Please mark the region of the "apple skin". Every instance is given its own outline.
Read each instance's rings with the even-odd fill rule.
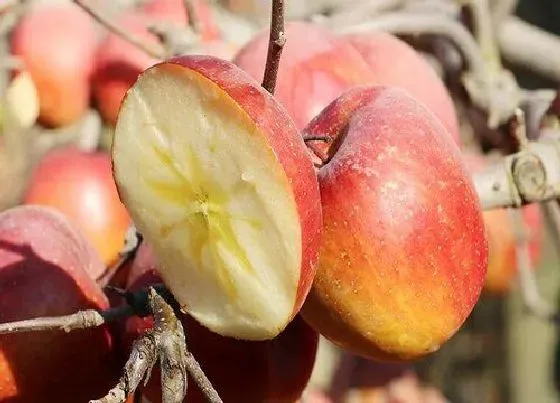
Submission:
[[[515,231],[510,213],[505,209],[498,209],[483,212],[489,244],[489,260],[484,290],[488,295],[503,296],[510,291],[517,277],[517,264]],[[521,208],[529,238],[529,253],[533,269],[537,268],[542,251],[543,237],[543,225],[539,204],[531,204]],[[485,168],[489,161],[481,155],[471,151],[462,153],[467,165],[474,174]]]
[[[30,12],[23,16],[11,35],[11,50],[14,55],[20,58],[31,75],[37,89],[40,105],[39,121],[46,126],[55,127],[64,126],[74,122],[84,115],[88,107],[90,98],[90,78],[94,64],[97,34],[93,19],[73,3],[34,6]]]
[[[52,209],[35,206],[18,206],[0,213],[0,322],[3,323],[37,317],[67,315],[83,309],[106,309],[108,305],[107,299],[98,286],[87,274],[88,268],[102,266],[101,261],[83,234],[68,221],[66,217]],[[104,395],[118,379],[120,370],[107,326],[67,333],[61,331],[48,331],[0,335],[0,401],[24,403],[50,400],[49,396],[56,396],[56,402],[85,402]]]
[[[370,85],[396,86],[405,90],[411,95],[421,102],[436,115],[458,144],[460,144],[460,130],[453,101],[444,83],[425,59],[412,47],[395,36],[384,32],[369,32],[345,35],[344,38],[359,52],[370,67],[374,75],[374,80]]]
[[[311,376],[318,346],[318,335],[298,315],[276,339],[265,341],[247,341],[221,336],[212,332],[187,315],[181,315],[180,319],[187,334],[188,346],[191,351],[220,395],[223,401],[232,403],[259,402],[293,403],[299,399]],[[152,249],[145,241],[139,248],[130,273],[128,290],[133,291],[163,282],[157,272],[157,261]],[[153,327],[153,319],[133,317],[128,319],[125,325],[123,340],[125,350],[129,351],[135,338],[145,330]],[[148,384],[142,390],[151,403],[161,403],[160,369],[156,367]],[[206,399],[193,380],[189,378],[189,388],[185,403],[205,403]]]
[[[300,130],[328,104],[344,91],[358,85],[365,85],[374,79],[373,73],[365,61],[354,47],[328,30],[310,23],[296,21],[286,22],[285,33],[287,40],[282,52],[276,85],[275,96],[286,108]],[[269,39],[269,30],[261,32],[241,48],[233,61],[260,83],[263,79]]]
[[[33,204],[49,206],[54,208],[68,216],[86,235],[102,258],[104,264],[108,265],[115,261],[123,247],[126,233],[131,221],[127,211],[120,201],[112,175],[110,156],[103,152],[88,153],[71,146],[55,150],[45,155],[35,168],[24,196],[24,204]],[[103,265],[99,270],[89,271],[91,276],[96,279],[106,270]]]
[[[302,310],[303,317],[316,330],[335,344],[355,354],[383,361],[399,361],[416,359],[435,351],[455,333],[469,315],[480,296],[487,268],[488,247],[480,203],[469,173],[458,148],[434,114],[402,89],[382,86],[351,89],[333,102],[309,124],[304,134],[331,136],[334,141],[328,154],[331,160],[318,171],[323,210],[324,229],[318,269],[311,291]]]
[[[190,55],[173,58],[156,65],[158,69],[166,68],[172,70],[182,69],[194,71],[223,90],[225,96],[231,97],[255,124],[257,129],[254,135],[260,135],[274,152],[286,175],[289,187],[293,194],[300,220],[302,245],[300,276],[292,313],[292,318],[299,312],[311,287],[315,275],[322,232],[322,215],[319,188],[313,164],[303,140],[287,112],[273,97],[248,75],[231,62],[207,55]],[[120,198],[126,204],[122,193]],[[161,275],[165,279],[165,272]]]
[[[121,103],[128,89],[136,80],[141,72],[158,61],[150,56],[140,49],[113,33],[109,33],[98,47],[95,69],[93,76],[93,92],[99,112],[104,120],[111,125],[115,124]],[[116,21],[119,27],[134,35],[144,42],[155,45],[159,43],[157,37],[148,31],[146,27],[148,19],[145,15],[138,13],[128,13],[123,15]]]

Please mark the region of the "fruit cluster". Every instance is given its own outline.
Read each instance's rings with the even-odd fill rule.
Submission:
[[[159,60],[114,33],[101,32],[85,11],[73,4],[35,6],[24,16],[11,34],[11,50],[24,64],[19,74],[29,74],[38,94],[40,124],[51,127],[64,127],[82,118],[92,103],[113,132],[111,153],[66,147],[48,153],[35,167],[21,205],[0,213],[0,323],[46,316],[63,315],[90,308],[102,310],[123,301],[109,299],[102,288],[106,282],[131,292],[164,282],[184,312],[177,314],[186,330],[189,347],[224,402],[297,402],[308,383],[316,358],[319,335],[352,354],[379,361],[411,361],[435,352],[461,328],[483,292],[505,293],[516,273],[515,234],[507,211],[482,212],[471,177],[487,160],[461,148],[460,130],[453,100],[440,76],[416,50],[397,37],[384,33],[338,35],[311,23],[292,21],[285,26],[286,43],[282,55],[275,95],[261,88],[270,33],[264,30],[238,50],[224,40],[206,1],[194,1],[201,24],[199,54]],[[35,402],[39,401],[82,402],[102,396],[115,385],[136,337],[154,324],[151,318],[130,317],[112,325],[66,333],[55,331],[0,335],[0,401]],[[162,45],[148,27],[149,23],[188,24],[182,0],[149,0],[138,9],[119,13],[116,25],[157,48]],[[135,256],[107,281],[108,267],[117,262],[127,230],[133,221],[144,239]],[[523,211],[531,233],[531,257],[535,262],[540,254],[541,226],[538,208],[532,205]],[[139,391],[154,403],[162,400],[159,368]],[[186,402],[204,402],[204,394],[191,381]]]

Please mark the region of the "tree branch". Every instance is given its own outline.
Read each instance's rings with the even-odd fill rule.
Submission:
[[[143,51],[150,56],[157,59],[163,59],[165,56],[165,52],[157,45],[143,41],[134,35],[121,28],[110,20],[107,16],[104,15],[87,3],[87,0],[73,0],[73,2],[83,9],[86,12],[95,20],[110,31]]]
[[[498,42],[504,59],[516,65],[524,67],[542,76],[560,83],[560,39],[557,35],[547,32],[516,17],[510,17],[503,21],[498,30]]]
[[[281,55],[286,39],[284,28],[284,0],[273,0],[270,27],[270,33],[267,57],[262,87],[272,94],[274,94]]]
[[[473,176],[475,186],[484,210],[511,207],[519,207],[526,204],[545,201],[560,198],[560,132],[549,131],[544,133],[539,141],[528,143],[525,149],[511,155],[504,157],[501,161],[490,166],[483,171]]]

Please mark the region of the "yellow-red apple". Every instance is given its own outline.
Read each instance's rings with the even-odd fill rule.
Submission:
[[[29,319],[45,316],[56,316],[70,314],[82,309],[104,309],[108,307],[107,299],[94,281],[88,276],[87,272],[104,265],[83,234],[69,222],[66,217],[52,209],[34,206],[19,206],[0,213],[0,323]],[[114,353],[114,347],[107,328],[102,327],[66,333],[60,330],[0,335],[0,401],[28,403],[54,400],[65,403],[84,402],[106,393],[118,379],[120,369]]]
[[[346,90],[357,85],[364,85],[372,81],[374,77],[369,67],[357,50],[351,45],[328,30],[311,23],[293,21],[286,23],[285,32],[287,40],[282,53],[277,81],[275,96],[286,108],[300,130],[330,102]],[[258,81],[262,81],[265,67],[270,32],[266,30],[257,35],[243,47],[234,58],[234,62]]]
[[[158,64],[144,72],[128,92],[120,110],[112,148],[114,175],[121,198],[136,225],[157,254],[162,278],[184,310],[209,329],[221,335],[250,340],[266,340],[276,337],[300,310],[314,277],[322,226],[319,188],[313,165],[301,136],[284,108],[254,80],[232,63],[210,56],[183,56]]]
[[[344,37],[362,56],[373,71],[374,78],[370,85],[379,85],[394,86],[404,89],[411,95],[421,102],[437,116],[458,144],[460,144],[460,132],[456,113],[453,101],[443,82],[426,60],[412,47],[395,36],[385,32],[370,32],[345,35]]]
[[[83,231],[99,253],[106,265],[113,263],[124,246],[125,235],[130,223],[130,218],[125,208],[120,201],[112,175],[110,156],[103,152],[90,153],[81,151],[73,147],[68,147],[55,150],[47,154],[35,168],[24,196],[24,203],[50,206],[65,214]],[[96,279],[103,273],[104,268],[96,272],[89,272]]]
[[[314,331],[298,316],[274,340],[262,341],[245,341],[217,335],[201,325],[187,314],[180,318],[187,333],[188,347],[199,363],[224,402],[235,403],[258,402],[293,403],[299,399],[310,378],[315,361],[318,344],[318,334]],[[128,290],[132,291],[162,282],[157,272],[157,261],[153,251],[147,243],[143,243],[138,251],[131,272]],[[123,341],[128,352],[133,341],[139,334],[153,325],[152,318],[131,318],[126,321]],[[161,403],[161,388],[160,369],[155,368],[149,384],[141,390],[151,403]],[[207,400],[191,378],[185,403],[203,403]]]
[[[90,97],[90,76],[93,68],[97,38],[94,22],[84,11],[74,4],[42,4],[32,7],[30,12],[23,16],[11,35],[11,50],[24,64],[24,68],[29,71],[37,89],[40,105],[39,121],[46,125],[55,127],[67,125],[76,121],[86,113]]]
[[[516,233],[511,214],[505,209],[488,210],[483,212],[489,246],[489,259],[484,290],[490,294],[497,295],[504,295],[511,289],[516,280],[517,268],[517,244]],[[543,237],[543,225],[539,205],[531,204],[522,208],[527,234],[529,238],[529,252],[533,269],[537,268],[541,252]],[[467,165],[473,173],[477,173],[487,165],[487,160],[481,155],[469,151],[463,153],[464,158]]]
[[[441,123],[425,106],[401,89],[383,86],[356,88],[348,91],[323,110],[306,128],[305,134],[329,136],[334,140],[318,173],[324,220],[323,238],[317,272],[312,289],[302,310],[303,317],[320,333],[336,344],[356,354],[380,360],[406,360],[418,358],[437,350],[458,330],[473,309],[483,287],[487,261],[487,243],[480,203],[468,170],[458,148]]]

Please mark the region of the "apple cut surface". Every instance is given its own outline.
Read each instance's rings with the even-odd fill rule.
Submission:
[[[218,334],[248,340],[264,340],[273,338],[281,332],[300,309],[311,286],[315,271],[322,225],[319,188],[313,166],[302,139],[284,109],[252,79],[232,63],[210,56],[184,56],[158,64],[144,72],[128,92],[119,113],[113,147],[114,176],[122,199],[138,228],[153,247],[161,264],[160,275],[184,309],[202,324]]]

